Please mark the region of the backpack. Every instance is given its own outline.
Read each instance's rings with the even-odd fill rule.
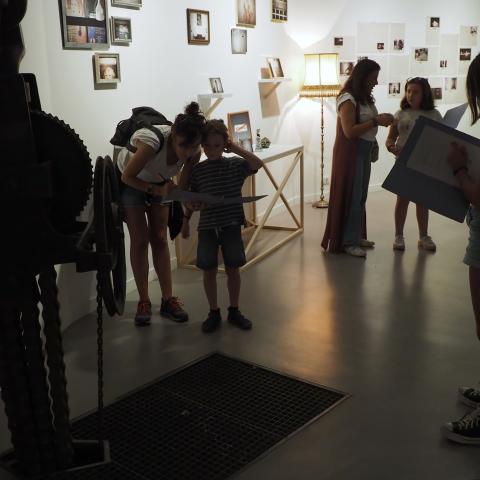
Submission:
[[[111,144],[116,146],[125,147],[134,154],[137,148],[130,144],[130,139],[135,132],[142,128],[147,128],[156,134],[159,140],[159,147],[157,152],[162,149],[164,142],[164,138],[160,130],[154,127],[153,125],[172,125],[172,123],[162,114],[150,107],[144,107],[137,107],[132,109],[132,115],[127,119],[120,121],[117,125],[114,135],[110,141]]]

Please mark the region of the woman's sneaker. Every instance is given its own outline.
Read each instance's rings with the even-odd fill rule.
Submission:
[[[211,333],[218,329],[220,327],[222,319],[221,316],[220,309],[216,309],[218,310],[210,310],[207,318],[202,324],[202,331],[205,333]]]
[[[188,313],[182,309],[182,304],[177,297],[172,297],[166,300],[162,298],[162,301],[160,311],[160,315],[168,318],[176,322],[181,323],[188,321]]]
[[[150,325],[151,317],[152,314],[151,303],[150,301],[139,301],[137,307],[137,311],[135,315],[134,321],[135,325],[140,327],[142,326],[146,326]]]
[[[472,445],[480,445],[480,408],[479,408],[466,415],[462,419],[458,421],[449,422],[443,425],[441,430],[444,436],[448,439],[458,443]]]
[[[428,251],[436,252],[436,245],[433,241],[431,237],[427,235],[428,236],[422,236],[418,241],[418,247]]]
[[[363,248],[374,248],[376,242],[365,239],[360,239],[359,246]]]
[[[475,409],[480,407],[480,390],[470,387],[459,387],[458,391],[458,395],[459,401],[468,406]]]
[[[405,250],[405,243],[404,236],[402,235],[396,235],[393,244],[393,248],[394,250],[403,251]]]
[[[344,252],[348,254],[349,255],[357,257],[366,257],[366,255],[367,255],[365,250],[358,246],[349,245],[344,247]]]

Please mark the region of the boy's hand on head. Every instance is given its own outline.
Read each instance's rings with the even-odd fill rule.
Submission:
[[[232,145],[234,145],[231,139],[229,137],[224,148],[225,153],[231,153],[232,151]]]
[[[447,160],[452,170],[465,166],[467,166],[467,159],[468,161],[466,149],[464,145],[461,145],[456,142],[451,142],[450,146],[450,150],[447,157]]]

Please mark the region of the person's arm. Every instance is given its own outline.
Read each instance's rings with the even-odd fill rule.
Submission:
[[[229,140],[225,149],[227,153],[231,152],[243,158],[247,162],[248,166],[252,171],[256,171],[263,167],[263,161],[259,158],[252,152],[246,150],[230,140]]]
[[[201,153],[200,151],[188,159],[183,166],[179,179],[178,185],[181,190],[188,190],[190,183],[190,178],[193,168],[200,160]]]
[[[358,138],[376,126],[388,126],[392,124],[393,120],[393,115],[386,113],[382,113],[364,122],[357,123],[356,114],[356,109],[354,105],[350,100],[346,100],[339,106],[339,114],[343,131],[345,135],[348,139]]]
[[[396,141],[399,135],[397,125],[396,123],[393,123],[390,127],[388,135],[386,141],[386,146],[387,150],[395,155],[399,155],[399,149],[396,145]]]
[[[480,208],[480,182],[473,179],[470,175],[468,169],[468,155],[465,147],[454,142],[452,142],[450,151],[448,155],[448,162],[460,187],[468,199],[475,207]]]
[[[142,180],[136,177],[151,159],[155,156],[155,150],[151,147],[139,141],[136,144],[137,149],[130,159],[125,167],[120,180],[127,185],[135,189],[154,195],[158,194],[160,187],[151,183]]]

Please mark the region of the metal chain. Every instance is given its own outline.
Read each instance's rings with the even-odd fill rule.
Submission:
[[[98,439],[99,443],[103,443],[103,411],[104,407],[103,390],[104,385],[103,376],[103,300],[100,283],[100,274],[98,270],[96,277],[97,283],[96,289],[97,291],[97,350],[98,372],[97,370],[98,378]]]

